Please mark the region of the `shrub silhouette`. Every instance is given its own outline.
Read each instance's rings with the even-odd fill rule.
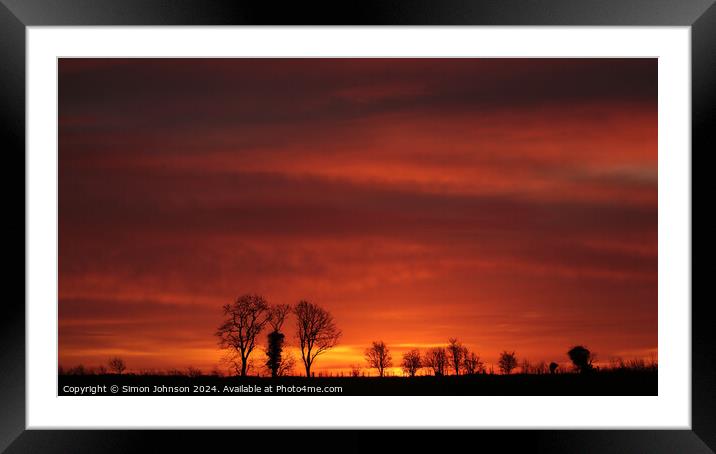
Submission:
[[[586,373],[592,371],[593,367],[592,364],[593,356],[591,352],[585,347],[580,345],[581,346],[576,346],[569,350],[567,353],[575,368],[581,373]]]
[[[361,370],[359,365],[353,364],[349,367],[351,367],[350,376],[353,377],[360,377],[361,375]]]
[[[559,366],[557,363],[553,362],[552,361],[549,365],[549,368],[550,374],[555,374],[557,369]]]

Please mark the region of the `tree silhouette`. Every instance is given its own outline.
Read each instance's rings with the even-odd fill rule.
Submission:
[[[269,306],[263,297],[253,294],[246,294],[237,298],[234,303],[223,306],[224,321],[217,330],[216,334],[219,338],[219,344],[221,348],[229,349],[234,355],[234,359],[238,361],[237,370],[241,376],[246,376],[249,364],[249,357],[255,347],[257,337],[269,319]]]
[[[126,366],[125,363],[122,358],[118,357],[114,357],[109,360],[108,365],[110,370],[115,373],[119,375],[120,375],[126,370]]]
[[[466,350],[464,355],[463,362],[463,366],[466,374],[471,375],[478,374],[484,372],[484,365],[479,356],[474,352],[469,352]]]
[[[282,355],[285,336],[280,330],[287,316],[291,309],[289,305],[275,305],[270,308],[267,322],[271,325],[272,330],[267,337],[267,344],[266,355],[267,357],[266,366],[274,378],[280,375],[283,360]]]
[[[277,377],[282,361],[282,354],[285,335],[278,331],[272,331],[268,333],[267,338],[268,345],[266,351],[267,360],[266,365],[270,372],[272,377]]]
[[[435,376],[444,376],[447,367],[448,361],[446,349],[443,347],[436,347],[429,350],[426,354],[424,360],[424,366],[432,369]]]
[[[193,378],[197,378],[203,375],[202,371],[199,369],[192,366],[189,366],[187,369],[186,375],[189,377]]]
[[[293,311],[297,319],[297,338],[298,336],[302,360],[305,367],[307,377],[311,377],[311,367],[316,357],[336,345],[341,335],[341,331],[337,329],[332,316],[329,312],[319,306],[309,302],[302,300],[294,306]]]
[[[392,358],[389,349],[383,341],[374,341],[370,347],[365,350],[365,357],[369,367],[378,369],[379,376],[383,378],[385,369],[392,366]]]
[[[460,370],[463,365],[463,359],[467,352],[465,347],[455,338],[450,338],[449,343],[447,348],[449,364],[454,371],[456,376],[460,374]]]
[[[593,354],[586,348],[584,346],[578,345],[569,350],[567,353],[574,366],[579,372],[584,373],[590,372],[593,368],[592,364],[593,358]]]
[[[555,374],[557,369],[559,366],[557,363],[553,362],[552,361],[549,365],[549,368],[550,374]]]
[[[517,359],[514,351],[512,352],[503,351],[500,356],[498,361],[498,365],[502,373],[508,375],[512,372],[511,371],[517,367]]]
[[[418,349],[414,349],[407,352],[403,355],[402,363],[401,364],[403,371],[411,377],[414,377],[419,369],[422,367],[422,359],[420,353]]]

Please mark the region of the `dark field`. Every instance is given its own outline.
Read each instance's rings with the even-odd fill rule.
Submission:
[[[547,374],[481,375],[447,376],[442,377],[420,376],[412,378],[400,377],[287,377],[273,378],[257,377],[175,376],[153,375],[58,375],[58,395],[287,395],[412,395],[417,396],[440,395],[572,395],[577,396],[600,395],[634,395],[655,396],[658,392],[658,374],[656,370],[622,371],[617,370],[580,374],[566,373],[551,375]],[[112,392],[112,385],[117,387],[117,392]]]

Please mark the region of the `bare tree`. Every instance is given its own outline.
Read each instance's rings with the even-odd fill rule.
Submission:
[[[125,363],[122,358],[118,357],[114,357],[109,360],[108,365],[110,370],[115,373],[119,375],[120,375],[126,370],[126,366]]]
[[[307,377],[311,377],[311,367],[316,357],[328,350],[336,345],[341,335],[341,331],[337,329],[332,316],[329,312],[319,306],[303,300],[295,305],[293,311],[297,319],[297,335],[301,351],[301,355]]]
[[[220,347],[236,353],[234,359],[238,361],[238,371],[241,376],[247,376],[249,357],[255,347],[257,337],[269,319],[269,306],[263,297],[253,294],[246,294],[237,298],[234,303],[223,306],[224,321],[217,330],[216,334],[219,338]]]
[[[267,347],[265,351],[267,358],[266,365],[272,377],[280,376],[283,360],[282,355],[285,336],[280,330],[290,311],[290,305],[273,305],[269,310],[267,321],[273,329],[267,336]]]
[[[500,356],[498,363],[499,368],[503,374],[509,375],[513,369],[517,368],[517,359],[515,355],[515,352],[511,352],[503,351]]]
[[[416,373],[422,366],[422,359],[420,353],[418,349],[414,349],[407,352],[403,355],[402,363],[401,364],[403,371],[411,377],[415,377]]]
[[[449,338],[449,343],[447,348],[449,364],[454,371],[456,376],[460,374],[460,370],[463,365],[463,359],[467,351],[465,347],[455,338]]]
[[[443,347],[436,347],[429,350],[426,354],[424,360],[424,365],[429,368],[432,369],[435,376],[444,376],[447,367],[448,361],[446,349]]]
[[[392,357],[386,344],[382,341],[373,341],[371,346],[365,352],[365,357],[369,367],[378,369],[379,376],[383,378],[385,369],[392,366]]]
[[[467,375],[471,375],[478,374],[484,372],[484,365],[479,356],[474,352],[468,352],[466,351],[464,356],[463,363],[464,370]]]

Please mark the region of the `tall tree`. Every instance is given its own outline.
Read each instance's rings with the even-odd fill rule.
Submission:
[[[301,352],[301,356],[305,369],[307,378],[311,376],[311,367],[317,356],[323,353],[336,345],[341,335],[341,331],[336,326],[332,316],[329,312],[317,305],[304,300],[302,300],[294,306],[293,311],[296,317],[297,323],[297,335]]]
[[[262,296],[254,294],[246,294],[237,298],[234,303],[223,306],[224,321],[219,327],[216,334],[219,338],[219,344],[221,348],[228,349],[238,361],[237,370],[241,376],[246,376],[249,363],[249,358],[256,345],[256,339],[269,319],[269,307],[266,301]]]
[[[369,367],[378,369],[379,376],[383,378],[385,369],[392,366],[392,358],[389,349],[383,341],[374,341],[370,347],[365,352],[366,362],[367,360]]]
[[[268,323],[272,328],[267,337],[267,342],[266,355],[267,357],[266,366],[270,370],[272,378],[281,375],[282,367],[283,358],[282,354],[285,339],[285,335],[280,330],[290,310],[290,305],[279,305],[271,306],[269,310]]]

